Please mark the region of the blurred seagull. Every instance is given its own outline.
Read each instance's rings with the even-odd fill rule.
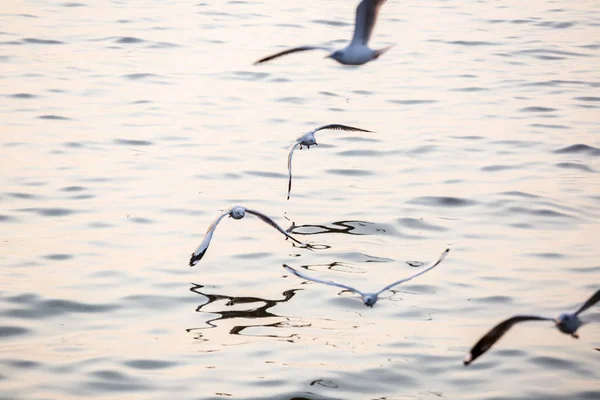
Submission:
[[[563,313],[557,319],[530,315],[520,315],[514,316],[498,324],[482,337],[472,348],[464,361],[464,365],[468,365],[492,347],[511,327],[517,323],[527,321],[552,321],[558,330],[566,334],[570,334],[574,338],[579,338],[577,331],[580,327],[586,323],[581,321],[578,317],[578,315],[592,306],[600,300],[600,290],[597,290],[575,313]]]
[[[257,211],[240,206],[234,206],[219,216],[209,225],[204,238],[198,248],[193,252],[189,262],[190,267],[196,265],[203,257],[207,250],[218,223],[226,216],[230,217],[237,220],[241,219],[248,213],[256,216],[263,221],[270,225],[301,246],[306,247],[306,244],[297,240],[290,235],[281,227],[277,223],[267,216]]]
[[[419,272],[407,278],[402,279],[388,285],[382,289],[376,292],[369,292],[371,293],[363,292],[350,286],[329,281],[318,279],[307,275],[292,268],[285,264],[282,265],[288,271],[301,278],[312,281],[342,288],[359,294],[362,298],[363,304],[371,308],[376,303],[380,294],[385,291],[390,289],[395,286],[415,278],[427,272],[435,267],[440,263],[441,263],[448,253],[450,249],[446,249],[441,255],[438,260]]]
[[[339,124],[331,124],[320,127],[297,138],[290,148],[290,151],[288,157],[288,172],[289,176],[288,191],[287,199],[289,200],[290,196],[292,181],[292,158],[294,150],[298,147],[302,150],[302,146],[306,146],[308,150],[312,145],[318,145],[317,141],[316,143],[315,133],[321,130],[327,130],[325,129],[333,130],[356,131],[373,133],[371,131],[367,130]]]
[[[368,42],[372,34],[376,21],[379,10],[386,0],[362,0],[356,10],[356,18],[354,34],[351,42],[347,47],[331,52],[330,48],[319,46],[303,46],[290,49],[265,57],[255,62],[254,64],[260,64],[285,55],[297,52],[312,50],[325,50],[331,53],[326,58],[332,58],[342,64],[349,65],[361,65],[378,58],[393,46],[389,46],[381,49],[374,50],[368,47]]]

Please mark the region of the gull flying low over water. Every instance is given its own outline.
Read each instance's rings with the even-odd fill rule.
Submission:
[[[579,338],[577,331],[580,327],[586,323],[581,321],[578,317],[578,315],[592,306],[600,300],[600,290],[597,290],[575,313],[563,313],[557,318],[552,318],[530,315],[520,315],[514,316],[500,323],[494,327],[477,342],[470,351],[464,361],[464,365],[468,365],[492,347],[511,327],[517,323],[527,321],[552,321],[558,330],[566,334],[570,334],[574,338]]]
[[[390,289],[395,286],[415,278],[429,271],[441,263],[448,253],[450,249],[446,249],[441,255],[439,259],[417,273],[409,277],[399,280],[388,285],[376,292],[363,292],[350,286],[330,281],[323,280],[309,276],[285,264],[282,265],[288,271],[301,278],[312,281],[338,287],[354,292],[360,295],[364,304],[369,307],[372,307],[377,301],[380,294],[385,291]]]
[[[379,10],[386,0],[362,0],[356,10],[356,17],[354,34],[351,42],[347,47],[332,52],[330,48],[319,46],[303,46],[290,49],[265,57],[255,62],[255,64],[260,64],[285,55],[297,52],[312,50],[323,50],[331,52],[326,58],[331,58],[342,64],[349,65],[361,65],[378,58],[382,54],[388,50],[393,46],[388,46],[381,49],[372,49],[368,47],[368,43],[374,28]]]
[[[287,199],[289,200],[290,196],[292,181],[292,158],[294,150],[298,147],[302,150],[302,146],[306,146],[309,149],[313,145],[318,145],[317,141],[316,143],[315,133],[321,130],[335,130],[354,131],[367,132],[372,133],[372,131],[367,130],[339,124],[331,124],[320,127],[297,138],[290,148],[290,151],[288,155],[288,175],[289,173],[288,192]]]
[[[189,262],[190,267],[196,265],[203,257],[207,250],[218,223],[226,216],[237,220],[241,219],[248,213],[256,216],[279,231],[291,240],[304,247],[307,245],[288,234],[285,230],[269,217],[263,213],[240,206],[234,206],[219,216],[209,225],[204,238],[196,250],[193,252]]]

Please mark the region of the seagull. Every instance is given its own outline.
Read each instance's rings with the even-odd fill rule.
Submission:
[[[285,230],[269,217],[263,213],[240,206],[234,206],[226,211],[215,219],[209,226],[203,239],[197,249],[193,252],[189,262],[190,267],[196,265],[202,258],[205,254],[207,250],[218,223],[226,216],[237,220],[241,219],[248,213],[256,216],[263,221],[270,225],[295,242],[303,247],[307,247],[307,245],[288,234]]]
[[[288,271],[301,278],[312,281],[342,288],[356,293],[360,295],[364,304],[369,307],[373,307],[377,301],[380,294],[385,291],[388,290],[397,285],[413,279],[429,271],[441,263],[448,253],[450,249],[446,249],[441,255],[438,260],[434,262],[424,269],[417,273],[407,278],[402,279],[388,285],[382,289],[376,292],[363,292],[350,286],[330,281],[323,280],[309,276],[292,268],[285,264],[282,265]]]
[[[318,145],[317,141],[316,143],[315,133],[321,130],[327,130],[325,129],[333,130],[356,131],[373,133],[371,131],[367,130],[339,124],[331,124],[320,127],[297,138],[290,148],[290,151],[288,157],[288,172],[289,176],[288,191],[287,200],[289,200],[290,196],[292,181],[292,158],[294,150],[298,147],[302,150],[302,146],[306,146],[308,150],[312,145]]]
[[[331,53],[325,58],[331,58],[345,65],[361,65],[376,59],[388,50],[394,45],[375,50],[368,47],[368,42],[372,34],[376,21],[379,10],[386,0],[362,0],[356,10],[356,18],[354,34],[351,42],[347,47],[332,52],[330,48],[319,46],[303,46],[290,49],[265,57],[255,62],[254,64],[260,64],[285,55],[297,52],[312,50],[324,50]]]
[[[581,321],[578,317],[578,315],[592,306],[600,300],[600,290],[597,290],[575,313],[563,313],[557,319],[532,315],[520,315],[514,316],[500,323],[494,327],[477,342],[470,351],[464,361],[464,366],[468,365],[484,353],[490,348],[514,325],[520,322],[529,321],[552,321],[560,332],[571,335],[574,338],[579,338],[577,331],[580,327],[586,323]]]

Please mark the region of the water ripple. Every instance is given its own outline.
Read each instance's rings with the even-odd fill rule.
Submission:
[[[442,197],[434,196],[421,196],[410,200],[409,203],[416,204],[431,206],[454,207],[462,207],[471,206],[477,204],[477,201],[462,198],[454,197],[440,196]]]
[[[562,154],[586,154],[596,156],[600,156],[600,149],[595,147],[584,144],[574,144],[554,151],[555,153]]]
[[[10,326],[0,326],[0,337],[2,338],[14,336],[21,336],[26,334],[30,332],[30,330],[22,327]]]
[[[64,42],[55,40],[51,40],[34,38],[26,38],[22,40],[24,41],[23,42],[31,44],[36,44],[51,45],[64,44]]]

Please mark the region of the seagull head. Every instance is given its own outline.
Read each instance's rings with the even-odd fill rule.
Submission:
[[[365,294],[362,299],[364,304],[365,305],[369,307],[373,307],[377,301],[378,300],[378,296],[375,294],[371,293],[369,294]]]
[[[229,216],[237,220],[238,219],[242,219],[245,215],[245,208],[240,206],[237,206],[231,209]]]
[[[557,327],[561,332],[575,336],[577,330],[582,324],[581,320],[575,315],[567,313],[562,313],[559,317],[555,322]]]

